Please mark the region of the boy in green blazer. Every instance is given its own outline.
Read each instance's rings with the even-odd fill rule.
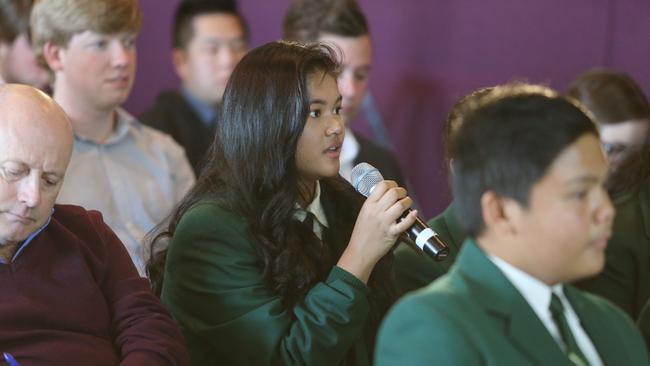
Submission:
[[[381,328],[376,349],[376,364],[441,365],[650,365],[641,335],[629,317],[606,300],[582,292],[565,284],[598,273],[604,265],[604,250],[611,232],[614,210],[603,184],[607,171],[607,163],[600,146],[596,127],[577,105],[545,88],[527,85],[499,87],[472,106],[452,142],[450,153],[454,163],[453,190],[456,213],[464,219],[460,224],[469,237],[450,271],[428,287],[405,297],[390,312]]]

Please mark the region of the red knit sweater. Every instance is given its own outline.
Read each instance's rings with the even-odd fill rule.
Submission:
[[[184,365],[189,363],[180,331],[158,300],[151,292],[147,280],[140,278],[123,245],[107,225],[102,221],[101,214],[74,206],[57,205],[50,224],[27,245],[12,264],[0,264],[0,352],[10,352],[22,366],[39,365]]]

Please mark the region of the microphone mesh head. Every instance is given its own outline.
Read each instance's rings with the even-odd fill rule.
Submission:
[[[369,196],[372,190],[378,182],[384,181],[380,172],[370,164],[364,162],[357,165],[352,169],[351,174],[351,180],[352,184],[357,191],[365,196]]]

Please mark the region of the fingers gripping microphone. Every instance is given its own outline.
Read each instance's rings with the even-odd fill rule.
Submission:
[[[406,232],[409,239],[415,243],[415,245],[437,261],[442,261],[448,256],[449,252],[448,246],[444,244],[436,233],[418,216],[415,222]],[[353,168],[351,174],[351,183],[358,192],[367,197],[370,195],[376,184],[384,180],[379,171],[371,165],[367,163],[360,163]],[[408,208],[401,217],[406,217],[412,210]]]

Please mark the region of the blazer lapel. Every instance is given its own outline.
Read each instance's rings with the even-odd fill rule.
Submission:
[[[569,286],[565,286],[565,294],[579,318],[582,327],[588,335],[595,347],[601,359],[605,365],[629,365],[634,364],[632,360],[626,358],[628,354],[620,349],[620,342],[624,342],[625,340],[614,339],[610,329],[607,326],[608,322],[596,311],[592,307],[578,290]]]
[[[524,298],[502,273],[487,257],[472,239],[468,239],[463,246],[457,268],[464,276],[468,278],[474,292],[488,314],[503,326],[504,336],[510,339],[514,347],[527,356],[533,364],[542,365],[571,365],[569,360],[552,337]]]

